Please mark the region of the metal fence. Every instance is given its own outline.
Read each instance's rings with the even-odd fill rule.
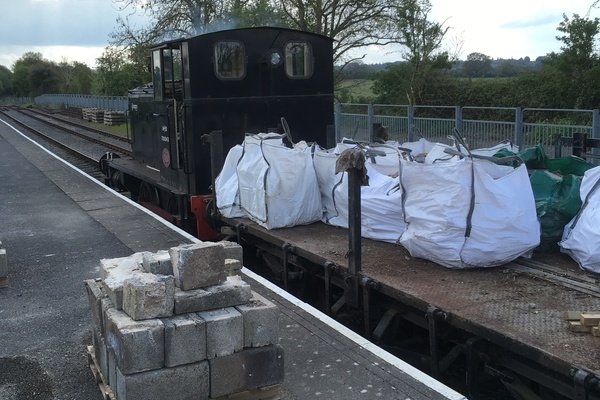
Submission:
[[[36,104],[48,106],[68,106],[86,108],[98,108],[106,110],[119,111],[128,111],[128,98],[124,96],[100,96],[73,94],[44,94],[34,99]]]
[[[33,99],[28,97],[5,97],[1,99],[0,100],[0,105],[25,105],[33,103]]]
[[[401,142],[412,141],[422,137],[431,141],[448,143],[448,137],[458,128],[471,148],[489,147],[504,141],[509,141],[522,148],[541,144],[549,154],[553,154],[555,137],[572,137],[574,132],[583,132],[594,138],[600,138],[600,115],[598,110],[552,109],[509,107],[420,106],[367,104],[339,104],[335,105],[336,137],[338,141],[345,137],[363,141],[372,141],[377,134],[377,123],[386,128],[389,139]],[[570,148],[563,148],[563,154],[570,154]]]
[[[522,108],[518,107],[426,106],[335,103],[335,125],[336,137],[338,141],[345,137],[368,142],[374,140],[378,125],[386,128],[389,139],[400,142],[413,141],[422,137],[435,142],[448,143],[448,138],[456,128],[460,131],[471,148],[489,147],[504,141],[510,141],[521,148],[541,144],[549,154],[553,154],[555,137],[572,137],[574,132],[583,132],[594,138],[600,138],[600,110]],[[34,98],[36,104],[52,106],[71,106],[120,111],[128,111],[128,98],[121,96],[99,96],[72,94],[45,94]],[[571,154],[571,148],[562,148],[562,154]],[[28,102],[32,99],[22,98],[22,102]]]

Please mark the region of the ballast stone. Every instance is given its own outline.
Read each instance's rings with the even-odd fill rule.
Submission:
[[[207,242],[179,246],[169,249],[176,286],[185,291],[219,284],[225,281],[226,275],[224,268],[224,247],[216,243]]]
[[[185,291],[175,288],[175,314],[183,314],[193,312],[199,312],[209,310],[234,306],[246,303],[251,297],[251,287],[238,276],[233,277],[228,277],[224,283],[204,288]]]
[[[195,314],[188,314],[186,315],[176,316],[163,320],[165,328],[165,366],[170,367],[198,362],[206,359],[206,322]]]
[[[108,309],[107,314],[106,341],[108,346],[114,353],[117,366],[123,374],[131,374],[144,371],[159,369],[164,366],[164,326],[161,320],[156,319],[140,321],[135,321],[123,312],[115,309]]]
[[[152,399],[185,400],[203,400],[208,399],[209,389],[209,366],[207,361],[197,363],[184,365],[172,368],[165,368],[158,370],[129,375],[122,373],[119,368],[116,373],[116,392],[118,400],[148,400]]]
[[[283,349],[278,345],[274,345],[257,348],[247,349],[228,356],[220,357],[209,360],[210,366],[210,390],[211,398],[216,398],[227,395],[266,386],[282,383],[284,379],[284,364]]]
[[[167,317],[173,315],[175,285],[173,276],[158,275],[150,273],[143,273],[139,272],[134,274],[129,278],[124,280],[123,293],[123,311],[129,315],[133,320],[142,320],[163,317]]]
[[[242,315],[233,307],[223,309],[201,312],[197,315],[206,322],[207,358],[210,359],[225,356],[243,349],[243,322]]]
[[[270,301],[256,292],[252,291],[252,297],[248,303],[236,306],[236,309],[242,314],[244,326],[244,347],[260,347],[278,343],[279,339],[279,309]]]

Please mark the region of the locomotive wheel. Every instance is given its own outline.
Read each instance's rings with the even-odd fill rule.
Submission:
[[[139,189],[138,197],[137,201],[140,203],[149,203],[160,207],[160,200],[158,192],[156,188],[145,182],[141,182]]]

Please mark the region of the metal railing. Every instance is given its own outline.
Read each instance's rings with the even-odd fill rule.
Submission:
[[[448,143],[447,137],[452,134],[455,128],[459,130],[469,145],[473,148],[489,147],[504,141],[509,141],[520,147],[529,147],[540,144],[551,154],[556,136],[572,137],[575,132],[587,133],[591,138],[600,138],[600,110],[523,108],[519,107],[432,106],[335,103],[335,135],[338,141],[345,137],[363,141],[373,141],[375,133],[373,127],[379,125],[386,128],[388,139],[400,142],[413,141],[422,137],[431,141]],[[98,108],[107,110],[128,111],[128,98],[123,96],[99,96],[72,94],[45,94],[34,98],[36,104]],[[570,154],[571,149],[565,147],[562,154]]]
[[[583,132],[594,138],[600,138],[600,110],[522,108],[518,107],[424,106],[366,104],[344,104],[336,103],[335,108],[336,134],[338,141],[345,137],[363,141],[373,141],[378,132],[374,131],[374,124],[380,124],[386,128],[388,139],[403,142],[416,140],[421,137],[437,142],[447,142],[447,137],[452,134],[455,128],[462,132],[463,137],[472,148],[488,147],[507,140],[521,147],[529,147],[540,144],[551,154],[556,136],[572,137],[574,132]],[[563,149],[563,154],[570,154],[570,149]]]
[[[43,94],[34,99],[36,104],[48,106],[68,106],[86,108],[96,108],[115,111],[128,111],[128,98],[124,96],[101,96],[72,94]]]

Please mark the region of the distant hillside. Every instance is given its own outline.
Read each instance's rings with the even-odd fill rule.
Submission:
[[[451,70],[449,71],[450,75],[460,77],[513,77],[524,71],[536,70],[542,65],[543,57],[532,60],[528,57],[517,59],[490,59],[489,64],[485,63],[478,68],[476,75],[473,71],[473,68],[467,68],[469,62],[462,60],[453,62]],[[342,69],[339,65],[334,68],[336,74],[340,76],[342,80],[351,80],[360,79],[365,80],[374,79],[377,73],[384,70],[390,65],[396,63],[388,63],[366,64],[362,62],[356,62],[348,64]]]

